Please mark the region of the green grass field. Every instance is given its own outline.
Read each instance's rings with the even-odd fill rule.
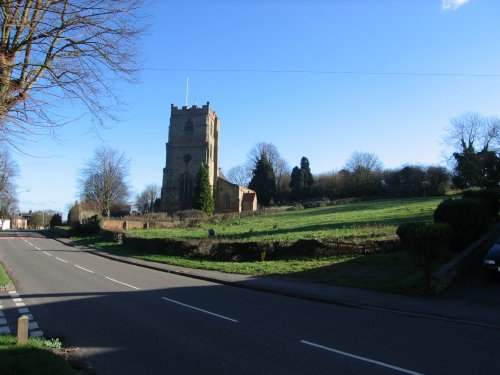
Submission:
[[[396,238],[396,228],[400,223],[410,221],[430,221],[435,208],[444,198],[433,198],[378,200],[318,208],[290,211],[274,214],[225,220],[220,222],[198,224],[195,228],[185,227],[180,227],[169,229],[130,230],[134,235],[150,238],[163,237],[193,239],[207,238],[208,229],[213,228],[218,238],[227,239],[272,241],[289,241],[304,239],[338,238],[353,242],[363,242],[369,240],[380,240]]]
[[[396,228],[400,223],[410,221],[431,221],[433,212],[443,198],[381,200],[311,209],[283,212],[282,213],[228,220],[223,222],[202,224],[195,228],[180,228],[157,230],[130,230],[132,234],[150,238],[163,237],[195,239],[207,237],[208,228],[213,227],[219,238],[243,240],[278,240],[289,241],[307,238],[338,238],[348,241],[358,242],[396,238]],[[420,294],[422,281],[420,270],[407,252],[365,255],[310,257],[285,257],[285,259],[247,262],[226,262],[151,253],[147,253],[140,249],[131,249],[115,243],[105,242],[98,235],[72,239],[83,244],[112,254],[191,268],[214,270],[222,272],[252,275],[285,275],[328,284],[364,288],[408,294]]]

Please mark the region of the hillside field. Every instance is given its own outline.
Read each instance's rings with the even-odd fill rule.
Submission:
[[[213,228],[218,238],[225,239],[275,241],[292,241],[302,239],[324,239],[333,238],[353,242],[363,242],[373,240],[386,240],[396,238],[396,228],[401,223],[411,221],[431,221],[434,210],[444,197],[397,199],[367,201],[348,204],[281,212],[272,214],[228,219],[222,221],[201,223],[193,226],[186,225],[168,229],[139,229],[129,231],[139,237],[154,238],[162,237],[192,239],[207,238],[209,229]]]
[[[152,229],[130,230],[130,234],[151,238],[163,237],[193,239],[207,238],[209,228],[214,228],[218,238],[259,241],[290,241],[309,238],[338,238],[346,242],[363,242],[373,240],[388,240],[397,238],[395,233],[398,225],[403,222],[414,221],[431,221],[435,208],[445,198],[441,197],[434,198],[378,200],[310,209],[295,210],[265,215],[198,224],[194,226],[183,226],[178,228],[157,230]],[[139,249],[128,248],[121,244],[103,241],[100,235],[81,237],[72,237],[73,240],[107,253],[185,267],[251,275],[285,275],[322,283],[408,294],[422,294],[422,281],[421,270],[409,253],[405,251],[366,255],[360,254],[316,257],[292,256],[279,260],[254,261],[246,262],[221,261],[160,254]]]

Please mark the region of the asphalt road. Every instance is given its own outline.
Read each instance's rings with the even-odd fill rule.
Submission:
[[[82,360],[89,361],[97,374],[399,374],[498,374],[498,348],[500,344],[500,330],[490,329],[443,321],[411,317],[385,312],[351,308],[296,299],[231,287],[123,264],[80,251],[34,232],[13,232],[0,238],[0,259],[7,267],[16,280],[17,290],[46,336],[63,338],[65,346],[77,348],[75,355]]]

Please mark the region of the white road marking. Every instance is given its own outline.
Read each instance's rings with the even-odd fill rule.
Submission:
[[[423,374],[395,366],[382,362],[370,359],[338,350],[324,346],[311,342],[304,340],[300,340],[301,343],[315,347],[342,355],[356,359],[370,363],[380,366],[388,368],[404,373],[415,375],[423,375]]]
[[[93,273],[95,272],[90,270],[75,264],[74,266],[80,269],[90,273],[95,274]]]
[[[69,262],[65,260],[58,257],[56,257],[56,259],[64,263],[68,263]]]
[[[109,280],[123,285],[136,290],[139,290],[139,288],[123,282],[121,282],[117,280],[107,277],[104,277]]]
[[[51,254],[45,251],[43,251],[43,253],[49,256],[53,256]]]
[[[28,328],[31,332],[30,333],[30,337],[39,337],[43,336],[43,331],[39,330],[39,326],[37,322],[32,320],[34,320],[33,315],[29,313],[29,309],[24,306],[26,306],[19,294],[15,291],[9,291],[10,296],[18,309],[19,314],[27,316],[29,321]],[[0,327],[0,334],[5,333],[10,333],[9,326],[5,327]],[[4,324],[4,320],[7,321],[3,317],[3,312],[0,312],[0,325]]]
[[[41,249],[35,246],[35,249],[40,251]]]
[[[199,308],[189,305],[182,303],[178,301],[174,300],[164,297],[162,297],[162,299],[182,306],[196,310],[207,314],[212,315],[235,323],[239,322],[237,320],[221,315]]]

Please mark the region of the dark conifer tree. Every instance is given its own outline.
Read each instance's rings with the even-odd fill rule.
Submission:
[[[214,212],[214,200],[211,186],[209,180],[208,169],[206,165],[201,165],[197,175],[194,188],[193,203],[193,209],[201,210],[205,212],[209,215],[212,215]]]
[[[306,157],[301,157],[300,168],[296,166],[292,171],[290,183],[290,187],[292,191],[292,200],[299,200],[306,199],[312,197],[312,189],[314,181],[310,168],[309,161]]]
[[[272,165],[268,159],[266,154],[262,153],[252,173],[253,176],[249,184],[249,188],[253,190],[257,193],[257,197],[260,204],[267,206],[270,204],[271,200],[274,196],[276,187],[275,177]]]
[[[295,166],[292,171],[289,185],[291,189],[291,194],[292,200],[296,201],[301,199],[301,194],[300,190],[301,182],[301,172],[299,168],[300,167]]]
[[[312,174],[310,170],[310,166],[309,161],[307,157],[302,157],[300,162],[301,184],[301,188],[302,192],[301,194],[303,199],[310,198],[312,195],[312,189],[314,184],[314,180]]]

